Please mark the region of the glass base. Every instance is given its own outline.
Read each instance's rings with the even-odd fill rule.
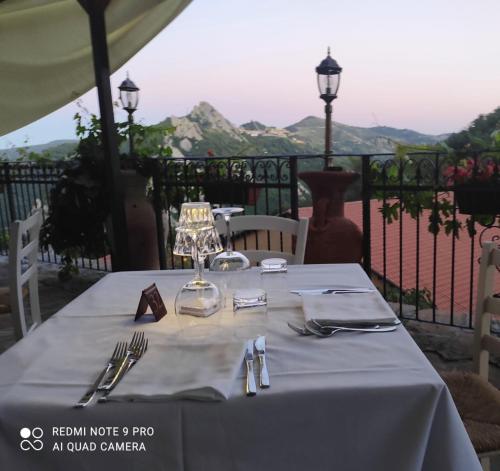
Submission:
[[[196,317],[208,317],[220,310],[224,305],[224,299],[221,290],[213,283],[203,279],[201,280],[192,280],[183,286],[178,293],[175,300],[175,310],[177,315],[188,315]]]
[[[210,265],[210,271],[236,271],[245,270],[251,267],[249,259],[246,256],[239,252],[235,251],[227,251],[219,254],[213,259]]]

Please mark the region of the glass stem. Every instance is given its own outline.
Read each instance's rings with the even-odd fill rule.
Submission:
[[[226,252],[231,253],[233,250],[232,242],[231,238],[230,223],[231,215],[227,214],[228,215],[224,215],[224,217],[226,224]]]
[[[201,281],[203,278],[203,273],[205,256],[200,256],[198,248],[197,240],[195,238],[192,250],[192,256],[194,264],[195,274],[194,281]]]

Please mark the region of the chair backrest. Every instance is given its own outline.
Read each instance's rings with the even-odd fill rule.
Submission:
[[[285,258],[289,264],[303,264],[307,239],[308,223],[308,219],[302,218],[298,221],[292,219],[274,216],[256,215],[250,215],[248,216],[242,216],[232,217],[230,223],[230,228],[232,233],[238,233],[248,231],[270,231],[283,233],[292,235],[295,239],[295,252],[293,253],[276,250],[262,250],[258,249],[238,250],[248,257],[251,262],[257,263],[264,259],[272,257],[278,257]],[[220,234],[225,234],[226,230],[225,221],[219,218],[216,222],[216,227]]]
[[[40,229],[42,222],[42,212],[38,210],[24,221],[14,221],[10,227],[9,256],[9,279],[11,304],[15,333],[18,340],[42,323],[41,318],[38,290],[38,276],[37,265]],[[30,307],[32,326],[28,328],[23,300],[23,286],[28,282]],[[23,267],[27,265],[26,269],[23,272]],[[27,242],[23,247],[23,241]]]
[[[489,366],[489,353],[493,354],[500,355],[500,338],[491,335],[490,328],[492,314],[500,315],[500,297],[495,296],[495,275],[497,271],[496,267],[500,267],[500,249],[496,242],[485,242],[482,250],[478,282],[478,286],[476,306],[476,313],[473,351],[474,367],[477,373],[484,378],[488,380]]]

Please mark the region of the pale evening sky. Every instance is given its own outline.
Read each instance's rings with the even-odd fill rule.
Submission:
[[[194,0],[186,10],[112,77],[113,91],[117,100],[117,87],[128,70],[132,79],[141,88],[139,108],[135,117],[144,123],[155,123],[169,115],[185,115],[201,100],[209,102],[236,125],[254,119],[270,125],[288,126],[308,115],[323,116],[323,104],[318,97],[314,67],[326,56],[326,47],[331,44],[332,54],[343,68],[339,97],[334,103],[334,121],[361,126],[387,125],[435,134],[460,130],[468,125],[478,114],[490,112],[500,104],[500,41],[497,22],[500,17],[500,2],[496,0],[354,0]],[[0,138],[0,148],[21,144],[26,138],[33,144],[74,137],[73,115],[77,110],[76,104],[72,103],[21,129]],[[84,105],[92,111],[98,112],[96,93],[92,91],[82,97]],[[115,119],[125,120],[124,112],[118,109]]]

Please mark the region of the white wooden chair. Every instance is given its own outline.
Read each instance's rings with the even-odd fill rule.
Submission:
[[[489,370],[489,354],[500,355],[500,338],[491,335],[490,327],[492,314],[500,315],[500,297],[495,296],[495,275],[499,276],[496,267],[500,267],[500,248],[494,242],[487,242],[483,245],[479,275],[475,317],[475,327],[473,345],[473,353],[474,373],[452,372],[441,374],[448,386],[483,467],[485,471],[490,471],[490,456],[500,455],[500,391],[488,382]]]
[[[292,219],[274,216],[254,215],[248,216],[242,216],[232,217],[230,223],[230,228],[233,233],[241,233],[247,231],[266,231],[279,232],[290,235],[295,237],[295,251],[294,253],[271,250],[250,249],[246,250],[236,249],[248,257],[250,262],[257,263],[267,258],[278,257],[286,259],[288,264],[303,264],[307,239],[308,223],[308,219],[302,218],[298,221]],[[220,234],[225,234],[225,221],[219,218],[216,222],[216,227]]]
[[[39,210],[25,220],[13,222],[10,227],[9,256],[9,281],[10,301],[16,338],[20,339],[42,323],[39,303],[37,262],[39,243],[39,235],[42,222],[42,214]],[[32,326],[28,327],[23,300],[25,291],[23,287],[28,284],[29,297]],[[26,261],[28,266],[23,270]],[[23,241],[27,242],[23,247]]]

